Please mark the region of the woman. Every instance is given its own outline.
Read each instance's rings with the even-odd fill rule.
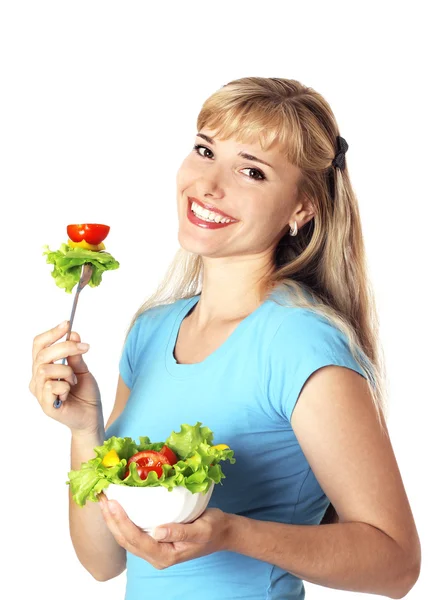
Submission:
[[[202,422],[234,450],[238,462],[225,470],[225,485],[216,487],[207,511],[192,524],[160,527],[150,536],[137,529],[117,503],[101,495],[101,502],[78,508],[70,498],[70,532],[78,558],[96,580],[105,581],[127,570],[127,600],[163,598],[253,599],[304,598],[303,579],[327,587],[402,598],[419,578],[420,542],[386,428],[385,374],[378,335],[376,309],[367,274],[358,205],[345,164],[346,141],[340,137],[332,110],[320,94],[292,79],[249,77],[227,83],[207,100],[200,111],[195,145],[176,174],[180,249],[159,290],[136,312],[126,336],[115,403],[105,431],[98,386],[82,357],[87,350],[75,332],[69,342],[58,342],[67,331],[67,323],[34,338],[32,390],[47,415],[67,425],[72,433],[72,470],[93,456],[93,448],[112,435],[163,439],[182,423]],[[65,403],[59,411],[51,407],[57,394]],[[52,364],[67,355],[68,365]]]

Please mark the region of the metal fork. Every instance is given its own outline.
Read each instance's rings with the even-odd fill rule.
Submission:
[[[79,294],[82,290],[89,282],[91,278],[92,274],[92,263],[83,263],[82,269],[80,278],[75,295],[70,318],[69,321],[69,327],[66,338],[67,342],[70,338],[74,317],[77,305]],[[52,406],[57,409],[61,407],[62,403],[58,395]],[[66,363],[66,358],[62,358],[62,364],[65,365]],[[58,381],[62,380],[59,377]]]

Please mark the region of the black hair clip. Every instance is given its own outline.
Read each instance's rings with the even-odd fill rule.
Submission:
[[[345,139],[340,136],[336,136],[337,144],[338,148],[336,152],[335,156],[329,169],[327,175],[327,181],[330,198],[334,201],[335,197],[335,171],[334,167],[343,170],[345,166],[345,154],[349,147]]]
[[[337,144],[338,148],[335,156],[332,162],[332,166],[337,167],[343,170],[345,165],[345,154],[349,147],[345,139],[341,136],[337,136]]]

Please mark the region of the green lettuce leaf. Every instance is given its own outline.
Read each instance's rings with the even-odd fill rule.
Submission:
[[[62,242],[60,249],[56,251],[51,251],[47,245],[43,247],[44,251],[42,256],[46,255],[46,263],[55,265],[51,274],[54,279],[57,286],[64,289],[67,293],[71,293],[74,286],[79,283],[81,272],[81,268],[84,263],[92,263],[92,275],[88,285],[91,287],[96,287],[101,283],[103,271],[119,269],[119,262],[115,260],[111,254],[104,251],[98,252],[75,247],[74,249]]]
[[[231,464],[235,463],[234,452],[230,449],[220,450],[212,447],[213,432],[199,422],[194,426],[183,424],[179,433],[172,432],[165,442],[151,443],[149,437],[141,436],[138,444],[130,437],[120,438],[113,436],[94,449],[96,457],[82,464],[80,469],[70,471],[68,475],[69,479],[66,483],[70,486],[73,499],[80,506],[84,506],[87,500],[97,502],[99,493],[111,484],[139,487],[149,487],[164,486],[170,491],[177,486],[182,486],[194,493],[206,493],[213,483],[220,484],[225,476],[219,463],[227,459]],[[170,447],[180,460],[174,465],[163,465],[163,473],[159,478],[155,472],[150,472],[145,480],[140,479],[135,462],[129,464],[129,475],[125,477],[128,459],[138,452],[145,450],[160,450],[164,444]],[[105,467],[102,462],[107,453],[115,450],[121,461],[116,466]]]
[[[167,446],[171,449],[181,458],[185,458],[193,453],[202,442],[206,442],[211,445],[213,438],[213,434],[209,428],[205,427],[201,427],[201,423],[197,423],[195,426],[181,425],[181,431],[178,433],[172,432],[172,433],[167,440]]]

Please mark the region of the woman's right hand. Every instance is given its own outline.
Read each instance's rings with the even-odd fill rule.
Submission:
[[[100,391],[97,383],[83,359],[83,355],[89,348],[79,348],[80,336],[75,332],[71,332],[69,341],[53,343],[65,336],[68,329],[68,322],[35,336],[32,354],[33,358],[32,377],[29,386],[30,391],[37,399],[45,414],[70,428],[73,433],[94,433],[104,427]],[[54,408],[53,403],[59,397],[62,402],[61,408]],[[67,364],[53,364],[53,362],[67,357]]]

